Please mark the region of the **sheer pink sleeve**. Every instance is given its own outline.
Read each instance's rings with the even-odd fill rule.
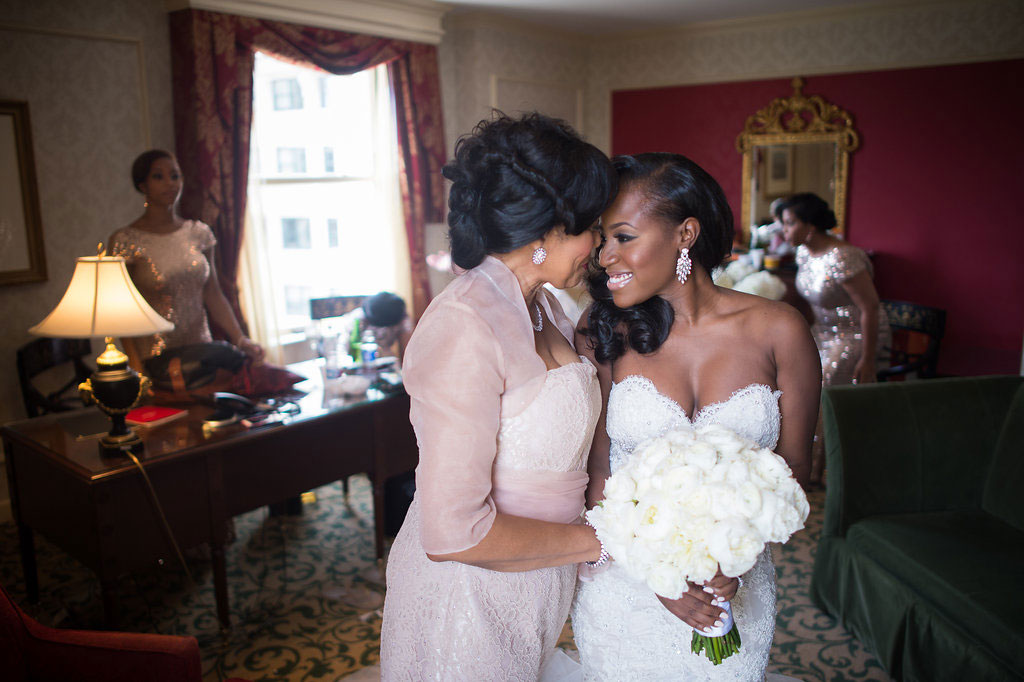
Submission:
[[[416,473],[416,495],[422,510],[421,542],[425,551],[431,554],[444,554],[465,550],[479,543],[493,525],[496,509],[491,496],[492,468],[496,453],[501,397],[504,387],[504,363],[498,342],[490,328],[471,307],[459,302],[447,301],[425,314],[417,326],[406,353],[403,372],[405,387],[411,398],[411,419],[419,445],[419,463]]]

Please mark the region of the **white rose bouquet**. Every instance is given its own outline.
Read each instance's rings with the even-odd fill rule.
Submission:
[[[785,296],[786,286],[780,278],[766,271],[754,271],[752,267],[739,261],[735,261],[726,268],[716,268],[712,273],[713,282],[718,286],[757,295],[774,300],[780,300]]]
[[[782,457],[718,425],[677,430],[638,445],[627,463],[606,480],[603,501],[586,513],[587,518],[612,558],[632,576],[647,583],[658,595],[677,600],[688,588],[686,581],[701,583],[714,578],[719,568],[726,576],[739,576],[752,568],[767,542],[784,542],[803,525],[810,510],[805,495]],[[730,617],[708,635],[694,631],[690,650],[704,654],[716,665],[739,650],[742,640],[733,624],[728,601],[722,607]]]

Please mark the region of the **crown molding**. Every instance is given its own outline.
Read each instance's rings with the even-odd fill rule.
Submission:
[[[615,40],[625,43],[633,41],[648,41],[653,39],[692,38],[697,36],[768,29],[781,30],[825,21],[888,15],[915,9],[926,9],[932,11],[943,9],[975,9],[980,6],[995,3],[976,0],[878,0],[872,2],[794,11],[710,21],[696,22],[652,29],[616,32],[595,37],[601,41]]]
[[[548,25],[491,12],[469,10],[449,13],[445,19],[448,26],[462,30],[483,29],[490,29],[532,40],[550,40],[585,48],[594,43],[594,37],[584,33],[564,30]]]
[[[197,9],[312,26],[437,45],[443,37],[442,17],[451,7],[432,0],[164,0],[168,12],[186,9]]]

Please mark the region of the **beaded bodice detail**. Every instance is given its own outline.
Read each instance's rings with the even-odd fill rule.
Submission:
[[[771,450],[777,446],[781,423],[781,417],[778,400],[782,393],[762,384],[752,384],[736,391],[726,400],[710,404],[700,409],[692,421],[678,403],[660,392],[651,380],[641,375],[631,375],[612,385],[608,405],[607,432],[611,441],[610,460],[613,473],[639,443],[685,426],[720,425]]]

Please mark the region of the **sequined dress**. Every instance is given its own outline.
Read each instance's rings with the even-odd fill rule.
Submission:
[[[176,325],[172,331],[138,339],[136,343],[143,355],[143,359],[160,354],[164,349],[212,341],[203,295],[203,289],[212,270],[204,252],[216,245],[216,239],[208,225],[199,221],[187,220],[178,229],[168,233],[156,233],[129,226],[115,232],[110,247],[111,255],[124,257],[133,282],[149,304],[162,316]]]
[[[692,628],[667,610],[647,584],[635,579],[614,563],[590,582],[580,582],[572,610],[572,627],[583,666],[583,679],[604,682],[634,681],[639,682],[717,682],[727,680],[762,681],[765,677],[774,631],[776,594],[774,565],[767,547],[743,578],[743,584],[730,604],[742,638],[741,650],[718,666],[690,651]],[[612,473],[627,461],[638,444],[674,429],[711,424],[721,425],[772,450],[777,446],[782,418],[778,402],[781,392],[756,383],[736,391],[728,400],[706,406],[691,420],[680,405],[657,390],[655,384],[644,376],[632,375],[612,385],[607,406],[607,432],[610,439],[610,464]]]
[[[805,245],[798,246],[796,257],[797,266],[796,287],[798,292],[811,306],[815,320],[812,329],[821,360],[824,386],[851,384],[855,368],[863,353],[864,342],[859,309],[841,284],[863,271],[873,275],[871,263],[864,251],[851,245],[843,244],[834,247],[815,257]],[[882,349],[891,345],[891,333],[885,311],[880,306],[879,313],[876,365],[880,368],[886,366],[887,360]]]

